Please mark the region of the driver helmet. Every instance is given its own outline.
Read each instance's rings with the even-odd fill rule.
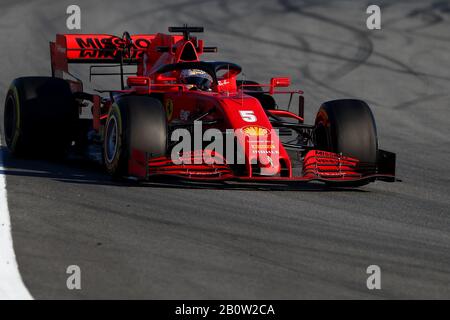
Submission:
[[[185,69],[180,72],[180,81],[184,84],[192,85],[192,88],[196,88],[203,91],[211,91],[211,86],[213,82],[213,80],[212,76],[208,73],[202,70],[198,69]]]

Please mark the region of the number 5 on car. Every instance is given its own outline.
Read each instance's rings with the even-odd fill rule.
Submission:
[[[253,111],[251,110],[240,110],[239,112],[241,116],[242,119],[247,122],[255,122],[257,121],[257,117],[255,116]]]

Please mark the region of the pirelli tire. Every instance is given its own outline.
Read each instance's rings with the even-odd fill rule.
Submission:
[[[105,167],[109,174],[116,178],[120,178],[128,176],[128,165],[132,150],[135,149],[147,153],[149,157],[165,156],[167,152],[167,121],[165,109],[159,100],[151,97],[141,96],[127,96],[121,98],[113,104],[109,113],[105,128],[103,147],[103,158]]]
[[[268,94],[264,92],[264,88],[258,82],[250,80],[237,80],[236,82],[238,88],[244,86],[245,86],[244,89],[245,93],[254,97],[258,100],[263,108],[267,110],[273,109],[277,109],[275,98],[274,100],[273,96]]]
[[[315,128],[316,144],[318,149],[342,154],[346,156],[354,157],[358,159],[362,162],[375,164],[377,162],[378,144],[376,125],[373,115],[368,105],[364,101],[351,99],[346,99],[342,100],[334,100],[323,103],[318,112],[315,123],[316,129]]]
[[[261,93],[264,91],[263,89],[258,82],[250,80],[237,80],[236,83],[238,88],[244,85],[249,85],[244,89],[247,91],[253,91]]]
[[[68,83],[62,79],[50,77],[22,77],[14,80],[9,89],[6,96],[4,112],[4,135],[6,144],[11,153],[17,156],[29,156],[38,157],[63,154],[70,145],[75,133],[79,115],[77,106]]]

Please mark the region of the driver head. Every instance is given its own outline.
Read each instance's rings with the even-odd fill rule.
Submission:
[[[199,69],[185,69],[180,72],[180,79],[181,83],[187,84],[200,90],[205,91],[211,91],[211,87],[213,82],[213,79],[211,75],[204,71]]]

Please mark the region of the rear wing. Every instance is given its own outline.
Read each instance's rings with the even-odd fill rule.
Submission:
[[[142,74],[145,68],[151,69],[160,56],[166,53],[171,57],[167,59],[170,63],[175,60],[187,60],[183,55],[186,51],[191,54],[188,60],[198,60],[198,55],[207,52],[218,52],[216,47],[204,47],[204,42],[189,34],[195,32],[203,32],[203,27],[189,27],[185,25],[181,27],[169,27],[169,32],[176,33],[182,33],[182,35],[150,34],[129,35],[126,31],[122,37],[106,34],[56,34],[56,42],[50,42],[51,65],[52,76],[62,78],[66,74],[76,79],[75,83],[82,87],[82,82],[69,72],[68,65],[77,63],[98,64],[107,64],[103,66],[91,66],[90,75],[121,75],[122,90],[124,86],[124,65],[138,65],[137,74]],[[120,73],[93,73],[92,69],[103,67],[120,67]],[[183,50],[187,47],[192,48],[192,50]],[[143,62],[144,53],[148,54]]]
[[[101,34],[57,34],[55,42],[50,42],[51,63],[52,73],[53,76],[61,77],[64,72],[69,73],[68,68],[68,64],[73,63],[115,63],[136,64],[150,45],[151,41],[155,38],[155,35],[133,35],[128,38],[121,38],[113,35]]]

